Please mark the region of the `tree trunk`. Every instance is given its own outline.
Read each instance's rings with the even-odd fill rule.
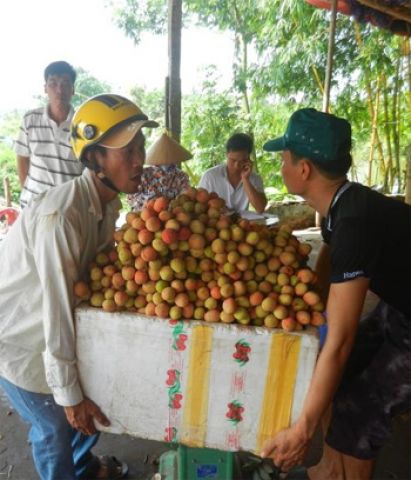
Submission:
[[[373,159],[375,145],[378,141],[378,119],[380,99],[380,77],[378,77],[377,82],[376,92],[375,99],[375,103],[370,110],[373,116],[372,117],[371,140],[369,160],[368,185],[372,185],[373,181],[372,173]],[[384,190],[385,188],[385,169],[384,167],[383,172]]]
[[[248,84],[247,80],[248,72],[248,46],[246,40],[243,35],[241,35],[242,51],[242,73],[244,77],[244,86],[243,93],[245,109],[248,115],[251,113],[248,92]]]
[[[324,96],[324,86],[322,83],[320,76],[316,67],[314,66],[316,65],[312,65],[311,68],[313,72],[315,80],[317,84],[322,95]]]
[[[392,173],[393,169],[393,160],[391,144],[391,133],[389,111],[388,90],[386,77],[383,73],[382,78],[383,83],[382,87],[383,103],[384,125],[385,138],[386,142],[387,156],[387,163],[386,174],[384,180],[384,190],[386,187],[386,185],[390,185],[390,190],[392,190],[393,177]],[[394,121],[394,117],[392,120]]]
[[[336,17],[337,15],[337,0],[331,0],[331,15],[329,31],[328,47],[327,58],[326,73],[324,82],[323,105],[322,111],[328,113],[329,111],[329,104],[331,84],[333,63],[335,40]]]
[[[167,76],[165,80],[165,92],[164,101],[165,121],[165,127],[167,131],[170,131],[170,126],[169,105],[169,87],[170,83],[169,76]]]
[[[369,108],[370,118],[372,121],[374,118],[374,105],[372,92],[372,88],[371,83],[367,71],[365,71],[365,82],[367,94]],[[375,136],[375,141],[377,149],[379,156],[379,161],[382,170],[381,173],[383,180],[385,175],[385,165],[383,151],[381,143],[379,137],[378,133],[378,129],[376,127]],[[362,49],[363,45],[359,24],[355,21],[354,26],[355,37],[360,51]]]
[[[10,184],[8,176],[5,176],[3,180],[3,186],[5,199],[6,207],[11,207],[12,205],[11,199]]]
[[[407,61],[407,69],[408,91],[408,97],[409,109],[410,115],[411,113],[411,39],[404,39],[404,50]]]
[[[411,205],[411,144],[406,148],[407,162],[407,175],[406,179],[405,198],[405,203]]]
[[[400,75],[402,60],[401,56],[399,55],[396,66],[394,81],[394,89],[392,97],[392,113],[393,135],[394,157],[395,165],[394,169],[395,173],[392,177],[392,188],[394,185],[396,179],[398,183],[398,191],[401,192],[402,181],[401,180],[400,152],[400,143],[399,132],[401,120],[400,115],[399,101],[400,81]]]

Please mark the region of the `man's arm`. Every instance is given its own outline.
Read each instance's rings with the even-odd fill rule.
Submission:
[[[267,204],[267,200],[264,192],[260,192],[254,187],[249,179],[243,181],[244,189],[248,197],[250,203],[255,209],[259,213],[263,212]]]
[[[321,297],[322,300],[326,305],[330,286],[330,275],[331,271],[330,254],[330,248],[326,243],[322,243],[320,247],[316,262],[314,269],[317,275],[318,279],[316,285],[317,290]]]
[[[30,163],[30,158],[28,157],[23,156],[19,155],[16,155],[17,171],[21,187],[23,187],[25,183],[28,174]]]
[[[362,308],[369,283],[368,279],[361,277],[351,281],[331,285],[327,307],[328,331],[326,341],[318,359],[308,393],[304,403],[302,412],[296,423],[289,428],[280,432],[272,439],[267,441],[263,447],[261,454],[263,457],[272,456],[275,464],[285,471],[302,462],[310,441],[318,424],[330,404],[339,384],[349,355],[352,349],[358,326]]]
[[[255,209],[258,213],[262,213],[266,207],[267,201],[265,194],[263,190],[263,185],[262,180],[258,177],[261,184],[259,190],[253,185],[250,178],[251,176],[252,166],[251,162],[247,162],[244,166],[243,171],[241,175],[242,182],[246,193],[250,203]]]
[[[37,268],[43,291],[43,327],[45,338],[44,362],[47,382],[52,391],[56,403],[64,407],[67,419],[72,426],[83,433],[88,435],[96,432],[93,422],[93,417],[104,425],[108,425],[109,421],[95,404],[91,400],[84,398],[78,376],[76,361],[76,337],[73,310],[74,303],[73,294],[73,283],[78,280],[82,247],[79,237],[79,225],[70,222],[59,213],[55,212],[41,217],[37,223],[33,232],[34,252]]]
[[[85,435],[91,435],[97,432],[93,420],[95,419],[104,426],[109,426],[110,422],[107,418],[101,411],[97,405],[89,399],[85,398],[78,405],[70,407],[64,407],[66,417],[71,426]]]
[[[198,186],[199,188],[203,188],[210,192],[212,191],[212,187],[211,187],[207,172],[205,172],[202,176],[199,182]]]

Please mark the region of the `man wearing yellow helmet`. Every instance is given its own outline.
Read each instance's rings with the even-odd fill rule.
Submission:
[[[73,149],[77,158],[87,167],[80,177],[39,195],[22,213],[0,245],[0,383],[17,412],[31,425],[30,436],[34,461],[41,480],[73,480],[83,478],[122,478],[127,472],[127,466],[113,457],[94,457],[90,451],[99,438],[93,420],[108,426],[109,421],[95,403],[83,396],[76,365],[73,285],[83,275],[94,256],[110,244],[121,204],[117,192],[134,193],[139,186],[145,155],[144,138],[141,127],[156,127],[157,123],[150,120],[134,103],[118,95],[104,94],[89,99],[79,108],[72,121],[71,132]]]

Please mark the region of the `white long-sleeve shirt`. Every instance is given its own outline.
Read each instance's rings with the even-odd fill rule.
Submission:
[[[74,303],[73,286],[82,276],[97,253],[112,243],[114,227],[121,204],[117,198],[105,206],[103,211],[90,171],[86,169],[80,177],[52,189],[36,197],[30,206],[24,210],[7,235],[0,243],[0,375],[21,388],[38,393],[53,393],[56,402],[63,406],[77,405],[83,398],[77,374],[75,351],[75,333],[73,315]]]

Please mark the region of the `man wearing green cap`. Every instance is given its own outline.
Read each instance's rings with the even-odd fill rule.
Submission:
[[[286,471],[303,461],[309,442],[321,420],[326,430],[322,461],[297,477],[315,480],[332,479],[361,480],[371,478],[374,459],[390,434],[392,416],[411,410],[410,301],[410,256],[411,208],[406,204],[387,197],[359,184],[348,181],[346,175],[351,165],[351,126],[346,120],[311,109],[300,109],[291,116],[284,136],[267,142],[264,146],[265,151],[282,151],[282,176],[289,192],[303,197],[323,218],[321,227],[324,244],[317,263],[320,285],[328,285],[327,312],[328,334],[320,355],[300,417],[293,425],[265,443],[261,453],[263,457],[271,456],[277,466]],[[374,292],[380,300],[376,308],[366,318],[360,319],[367,290]],[[298,478],[290,473],[288,478]]]

